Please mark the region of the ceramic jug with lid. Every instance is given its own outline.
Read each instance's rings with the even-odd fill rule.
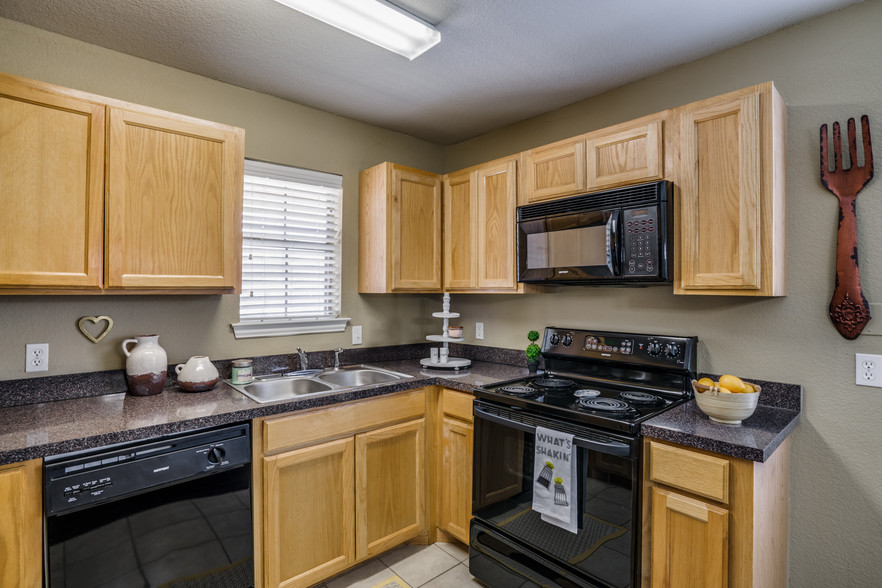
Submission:
[[[193,356],[184,364],[178,364],[175,369],[177,376],[178,385],[183,390],[189,392],[200,392],[212,389],[217,383],[219,379],[219,375],[218,371],[207,356]]]
[[[158,335],[152,335],[140,335],[133,339],[126,339],[122,344],[123,351],[127,357],[126,362],[126,379],[129,393],[135,396],[148,396],[162,393],[166,381],[167,373],[167,352],[158,344]],[[134,348],[129,349],[129,344],[135,344]]]

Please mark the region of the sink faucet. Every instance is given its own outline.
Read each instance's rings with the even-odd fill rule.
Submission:
[[[300,362],[300,366],[301,370],[308,370],[308,360],[306,352],[301,348],[297,346],[297,351],[299,355]]]
[[[340,366],[340,355],[344,350],[342,347],[337,349],[334,352],[334,370],[339,370]]]

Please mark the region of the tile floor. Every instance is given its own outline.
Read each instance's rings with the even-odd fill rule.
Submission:
[[[436,543],[432,545],[406,545],[381,555],[357,568],[322,584],[319,588],[371,588],[396,575],[412,588],[459,588],[470,587],[479,588],[483,586],[468,573],[468,550],[464,545],[457,543]]]

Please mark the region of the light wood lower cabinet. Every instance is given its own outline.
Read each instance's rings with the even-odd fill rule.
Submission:
[[[472,474],[473,432],[472,395],[447,389],[442,389],[440,403],[440,444],[438,492],[439,496],[437,524],[438,528],[463,543],[469,544],[469,526],[472,514]]]
[[[345,569],[355,562],[354,537],[355,523],[354,442],[351,437],[263,458],[263,473],[264,493],[263,497],[264,565],[267,586],[309,586]]]
[[[426,532],[426,390],[421,389],[372,399],[256,420],[253,427],[255,556],[255,586],[293,588],[311,586],[373,556]]]
[[[655,588],[693,587],[764,588],[784,588],[787,584],[789,457],[789,439],[785,440],[765,462],[753,462],[647,438],[644,442],[643,552],[642,565],[643,586]]]
[[[42,576],[42,460],[30,461],[0,466],[0,549],[0,586],[12,586],[24,588],[36,588],[43,585]]]

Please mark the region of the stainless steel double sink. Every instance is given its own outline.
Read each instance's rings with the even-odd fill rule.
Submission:
[[[414,377],[409,375],[366,365],[352,365],[333,370],[309,370],[279,375],[258,376],[251,384],[236,384],[229,380],[224,380],[242,394],[259,403],[266,403],[334,393],[377,384],[389,383]]]

